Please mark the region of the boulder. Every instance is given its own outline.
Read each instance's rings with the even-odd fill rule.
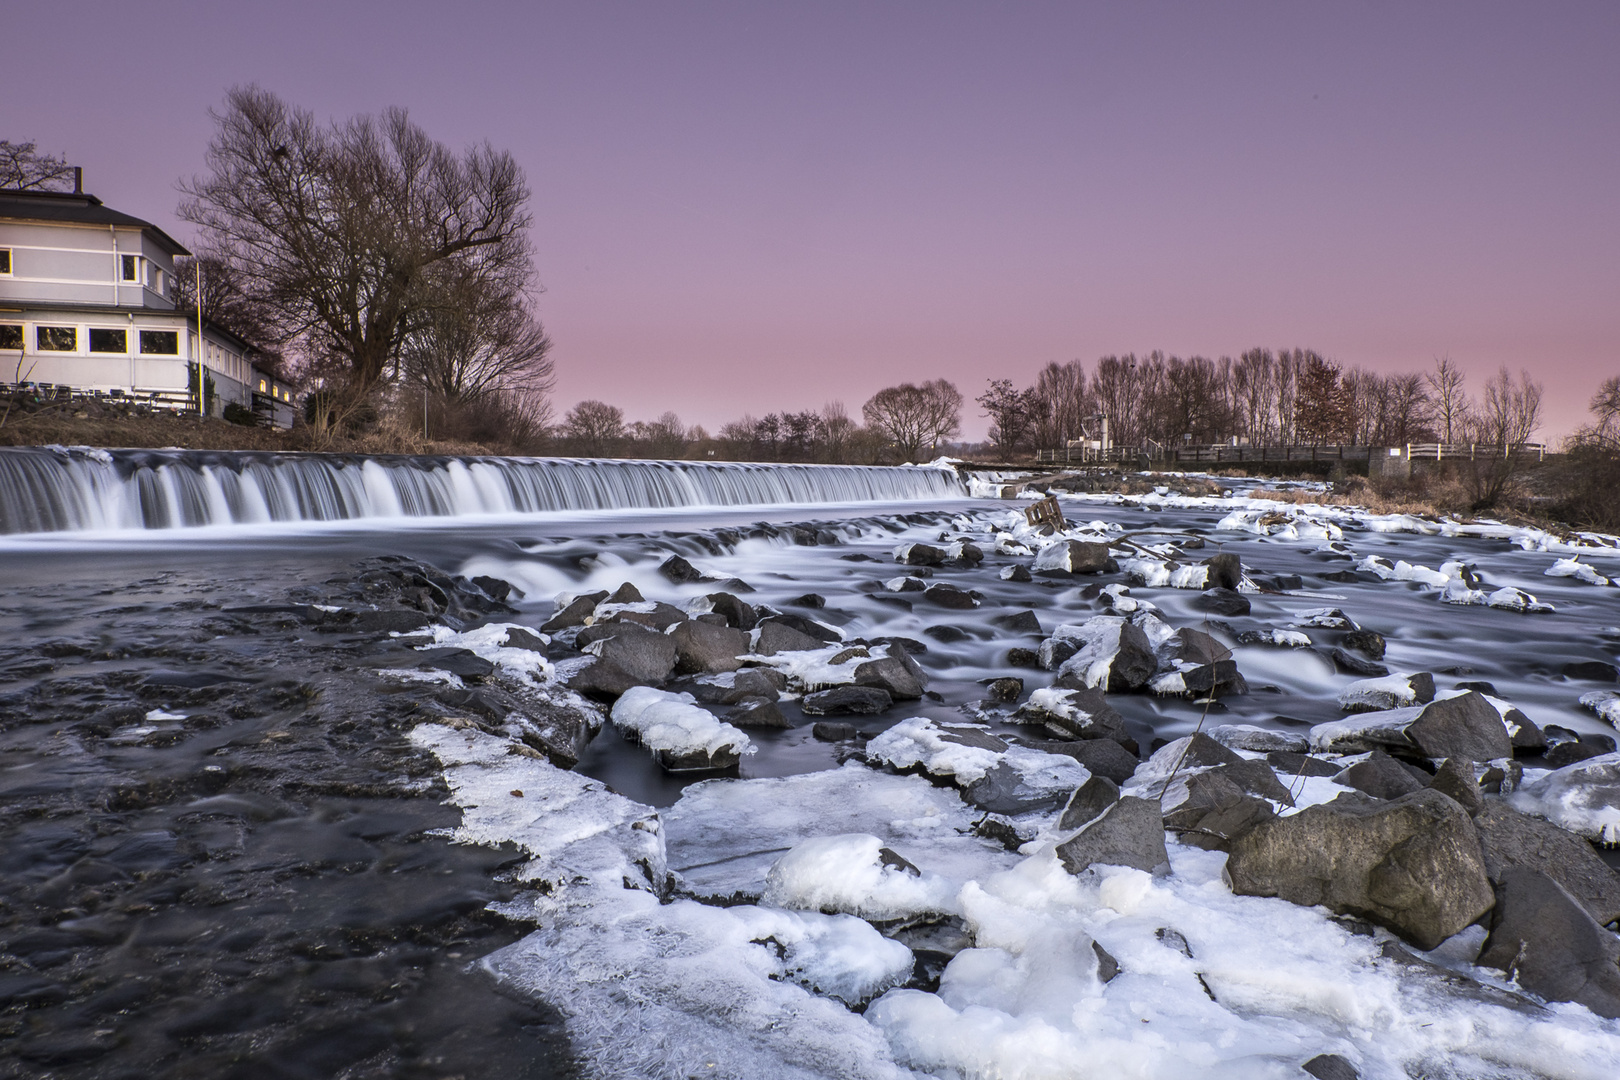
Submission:
[[[1424,707],[1417,720],[1407,728],[1407,734],[1423,755],[1435,759],[1457,756],[1479,761],[1487,761],[1511,756],[1513,747],[1501,714],[1484,695],[1470,691],[1461,695],[1432,701]]]
[[[1389,669],[1383,664],[1363,658],[1340,647],[1332,647],[1328,654],[1336,669],[1342,672],[1367,677],[1382,677],[1389,675]]]
[[[1620,918],[1620,875],[1598,856],[1588,842],[1547,821],[1525,815],[1498,800],[1488,800],[1473,820],[1480,839],[1487,873],[1493,882],[1500,883],[1508,870],[1521,866],[1547,875],[1567,891],[1599,925],[1607,925]]]
[[[1205,585],[1236,591],[1241,583],[1243,576],[1242,566],[1239,556],[1234,553],[1221,553],[1207,560],[1205,564],[1208,568]]]
[[[1294,799],[1289,788],[1282,783],[1269,765],[1262,761],[1250,759],[1242,759],[1236,762],[1217,766],[1204,775],[1218,775],[1229,780],[1245,793],[1288,806],[1294,805]]]
[[[1106,700],[1101,690],[1094,688],[1067,689],[1055,687],[1035,691],[1015,715],[1018,722],[1041,724],[1049,731],[1061,738],[1088,740],[1102,739],[1123,743],[1128,737],[1123,718]]]
[[[818,621],[787,613],[775,613],[759,619],[756,625],[760,629],[768,625],[780,625],[794,630],[807,637],[815,639],[820,643],[827,644],[840,642],[842,638],[838,631]]]
[[[1043,632],[1038,618],[1032,610],[1024,611],[996,616],[991,619],[991,623],[1013,633],[1026,634],[1039,634]]]
[[[910,543],[899,546],[894,553],[896,561],[910,565],[923,566],[941,566],[948,560],[948,554],[944,549],[921,543]]]
[[[1109,778],[1094,774],[1069,796],[1057,826],[1059,831],[1066,832],[1079,829],[1096,818],[1120,799],[1121,795],[1117,784]]]
[[[984,552],[979,546],[967,541],[962,541],[959,550],[958,561],[965,566],[972,567],[978,565],[984,559]]]
[[[856,729],[852,724],[836,722],[818,721],[812,727],[812,735],[816,740],[832,742],[852,740],[856,735]]]
[[[980,602],[973,592],[963,590],[946,582],[929,586],[924,593],[924,597],[930,602],[939,606],[952,609],[970,609],[978,606]]]
[[[637,604],[645,602],[645,598],[634,584],[629,582],[623,582],[619,588],[606,598],[605,603],[610,604]]]
[[[470,650],[461,648],[438,648],[418,651],[415,657],[415,667],[448,672],[470,682],[480,682],[494,674],[496,664],[479,656]]]
[[[1193,775],[1186,779],[1186,798],[1164,814],[1164,825],[1184,843],[1210,850],[1229,850],[1233,838],[1275,816],[1275,811],[1266,800],[1247,793],[1221,768]]]
[[[1240,593],[1230,588],[1215,587],[1206,590],[1193,600],[1193,606],[1199,610],[1226,617],[1245,616],[1251,613],[1251,602]]]
[[[1016,677],[1002,677],[983,681],[990,701],[1009,702],[1015,701],[1022,695],[1024,687],[1024,680]]]
[[[1367,759],[1345,769],[1333,777],[1336,783],[1361,791],[1377,799],[1391,800],[1423,789],[1425,785],[1411,774],[1404,766],[1383,751],[1373,751]]]
[[[946,624],[924,627],[923,634],[932,639],[944,643],[951,643],[969,639],[970,635],[965,631],[958,627]]]
[[[733,672],[723,672],[707,677],[685,681],[679,688],[693,695],[699,704],[733,705],[745,700],[776,700],[786,684],[786,678],[770,668],[744,668]]]
[[[1162,644],[1158,650],[1161,660],[1182,662],[1200,665],[1208,665],[1231,660],[1233,655],[1230,649],[1207,633],[1193,628],[1180,628]]]
[[[1448,797],[1426,788],[1385,803],[1351,795],[1259,824],[1233,840],[1226,868],[1236,894],[1274,896],[1305,906],[1319,905],[1382,924],[1426,951],[1478,920],[1495,902],[1475,829],[1465,810]]]
[[[1620,844],[1620,753],[1605,753],[1564,767],[1524,783],[1511,794],[1510,799],[1517,809],[1540,816],[1574,833],[1609,845]]]
[[[1211,727],[1208,731],[1209,736],[1228,749],[1265,753],[1284,751],[1303,754],[1308,748],[1308,742],[1303,736],[1244,724],[1230,724]]]
[[[823,645],[822,641],[804,634],[780,621],[772,620],[763,620],[754,632],[753,651],[761,656],[773,656],[783,652],[793,652],[820,649]]]
[[[577,597],[559,610],[546,622],[539,627],[542,633],[551,634],[563,629],[585,625],[585,620],[593,614],[597,605],[607,599],[607,591],[599,591]]]
[[[1036,557],[1032,569],[1033,573],[1040,576],[1067,577],[1072,575],[1102,573],[1108,569],[1109,553],[1107,544],[1070,540],[1060,540],[1042,547]]]
[[[1347,712],[1376,712],[1425,704],[1434,700],[1435,688],[1432,674],[1424,673],[1398,673],[1382,677],[1365,679],[1342,688],[1338,696],[1338,705]]]
[[[1122,797],[1094,820],[1057,846],[1056,853],[1063,866],[1074,875],[1094,864],[1127,866],[1157,874],[1169,872],[1169,861],[1161,812],[1157,801],[1132,797]]]
[[[677,554],[673,554],[658,567],[659,573],[672,583],[681,584],[703,580],[705,575],[683,557]]]
[[[1092,739],[1075,741],[1044,740],[1019,738],[1018,743],[1029,748],[1071,757],[1087,768],[1094,776],[1105,777],[1118,785],[1128,781],[1140,763],[1135,754],[1113,739]]]
[[[1301,1067],[1304,1072],[1317,1080],[1359,1080],[1359,1074],[1351,1062],[1338,1054],[1320,1054],[1303,1063]]]
[[[1473,817],[1482,810],[1484,803],[1477,781],[1473,761],[1462,757],[1450,757],[1443,762],[1429,786],[1453,798]]]
[[[1602,755],[1606,752],[1599,747],[1580,740],[1560,743],[1544,754],[1543,763],[1546,767],[1556,770]]]
[[[824,596],[814,593],[808,593],[786,601],[787,605],[814,609],[824,609],[827,603]]]
[[[1276,751],[1267,754],[1266,760],[1278,774],[1288,777],[1310,776],[1323,777],[1334,777],[1343,770],[1340,765],[1306,753],[1289,751]]]
[[[704,597],[713,613],[721,615],[731,627],[746,632],[753,630],[757,622],[757,614],[754,608],[730,592],[716,592]]]
[[[1032,581],[1032,576],[1028,568],[1020,564],[1016,564],[1003,569],[1000,575],[1003,580],[1020,583],[1026,583]]]
[[[989,768],[982,776],[966,785],[962,790],[963,799],[972,805],[991,813],[1016,815],[1053,809],[1063,804],[1068,796],[1063,790],[1044,785],[1031,784],[1024,774],[1009,763],[1002,761]]]
[[[878,687],[844,685],[805,695],[801,701],[802,712],[814,716],[838,714],[851,714],[868,715],[880,713],[891,707],[894,699],[888,692]]]
[[[1153,649],[1145,633],[1140,627],[1117,616],[1097,616],[1079,628],[1081,647],[1058,665],[1059,676],[1054,685],[1063,688],[1083,688],[1099,686],[1111,692],[1127,692],[1143,688],[1159,667]],[[1046,662],[1046,643],[1042,643],[1042,663]],[[1062,651],[1055,648],[1052,654],[1054,658]]]
[[[535,652],[543,656],[547,650],[547,642],[533,631],[523,627],[509,627],[502,641],[502,647],[520,649]]]
[[[1364,629],[1357,629],[1345,633],[1340,642],[1347,649],[1357,650],[1373,660],[1380,660],[1384,658],[1386,650],[1386,643],[1383,635],[1375,631]]]
[[[741,631],[728,627],[693,621],[686,621],[675,625],[668,635],[675,647],[677,656],[675,670],[682,674],[701,674],[734,671],[741,667],[739,657],[748,654],[748,636]]]
[[[792,726],[782,712],[776,700],[760,699],[740,702],[729,710],[725,716],[726,722],[738,727],[786,729]]]
[[[920,698],[927,686],[927,676],[905,650],[890,646],[890,655],[871,659],[857,666],[854,673],[854,681],[857,686],[881,689],[897,700]]]
[[[615,696],[636,685],[656,686],[662,684],[673,671],[676,660],[676,646],[669,636],[632,623],[614,624],[612,634],[589,644],[585,651],[597,659],[581,669],[567,683],[572,690]]]
[[[1604,1018],[1620,1018],[1620,938],[1602,928],[1575,899],[1547,875],[1523,866],[1505,870],[1497,887],[1489,935],[1477,963],[1498,968],[1526,989],[1546,1000],[1577,1002]]]
[[[1590,660],[1567,663],[1561,668],[1561,676],[1574,680],[1613,683],[1617,682],[1617,670],[1614,664],[1601,661]]]

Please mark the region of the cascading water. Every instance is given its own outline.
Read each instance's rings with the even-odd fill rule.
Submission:
[[[959,497],[966,491],[954,471],[942,468],[664,461],[321,455],[200,451],[102,450],[51,447],[0,449],[0,534],[179,528],[218,525],[534,513],[547,511],[900,501]]]

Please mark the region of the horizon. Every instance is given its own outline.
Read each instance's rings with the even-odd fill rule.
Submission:
[[[798,12],[733,4],[554,6],[495,16],[501,5],[464,6],[453,28],[423,3],[397,6],[381,27],[362,5],[297,3],[254,12],[181,4],[99,13],[77,30],[74,80],[55,78],[60,17],[38,8],[8,16],[18,72],[0,114],[0,133],[84,167],[86,191],[193,246],[195,231],[177,218],[177,181],[203,171],[211,119],[230,85],[256,83],[326,121],[403,105],[433,138],[457,150],[485,140],[512,153],[529,176],[539,315],[556,343],[556,412],[596,397],[643,421],[668,410],[711,431],[742,415],[859,405],[884,385],[947,377],[965,396],[963,438],[982,439],[989,424],[971,400],[999,377],[1027,386],[1045,364],[1131,352],[1236,357],[1247,348],[1309,347],[1342,364],[1384,373],[1422,370],[1449,354],[1475,393],[1499,366],[1528,370],[1548,391],[1540,436],[1553,443],[1582,422],[1599,381],[1620,371],[1620,209],[1610,191],[1620,158],[1611,104],[1620,98],[1620,8],[1591,2],[1541,10],[1507,4],[1304,10],[1286,4],[1155,5],[1123,11],[1038,4],[993,12],[966,5],[833,5]],[[128,57],[172,58],[134,80]]]

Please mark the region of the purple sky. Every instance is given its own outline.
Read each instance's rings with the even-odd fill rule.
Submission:
[[[1027,383],[1044,363],[1134,350],[1233,355],[1253,345],[1315,347],[1334,359],[1379,370],[1421,369],[1448,352],[1478,385],[1500,364],[1527,368],[1547,385],[1549,437],[1579,424],[1597,382],[1620,371],[1620,7],[1614,3],[970,3],[355,3],[282,0],[272,4],[13,4],[4,17],[8,75],[0,100],[0,137],[32,140],[85,166],[89,191],[191,240],[174,215],[176,178],[199,171],[215,107],[230,84],[255,82],[328,118],[404,104],[431,135],[456,147],[484,139],[514,152],[533,186],[540,313],[556,342],[560,407],[598,396],[643,419],[669,409],[712,428],[741,413],[859,403],[885,384],[947,376],[971,399],[994,376]]]

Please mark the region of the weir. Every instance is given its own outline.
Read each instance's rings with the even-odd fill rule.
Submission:
[[[42,447],[0,449],[0,534],[142,530],[280,522],[312,522],[539,513],[557,511],[905,501],[958,497],[967,494],[955,471],[940,468],[793,464],[491,457],[397,456]]]

